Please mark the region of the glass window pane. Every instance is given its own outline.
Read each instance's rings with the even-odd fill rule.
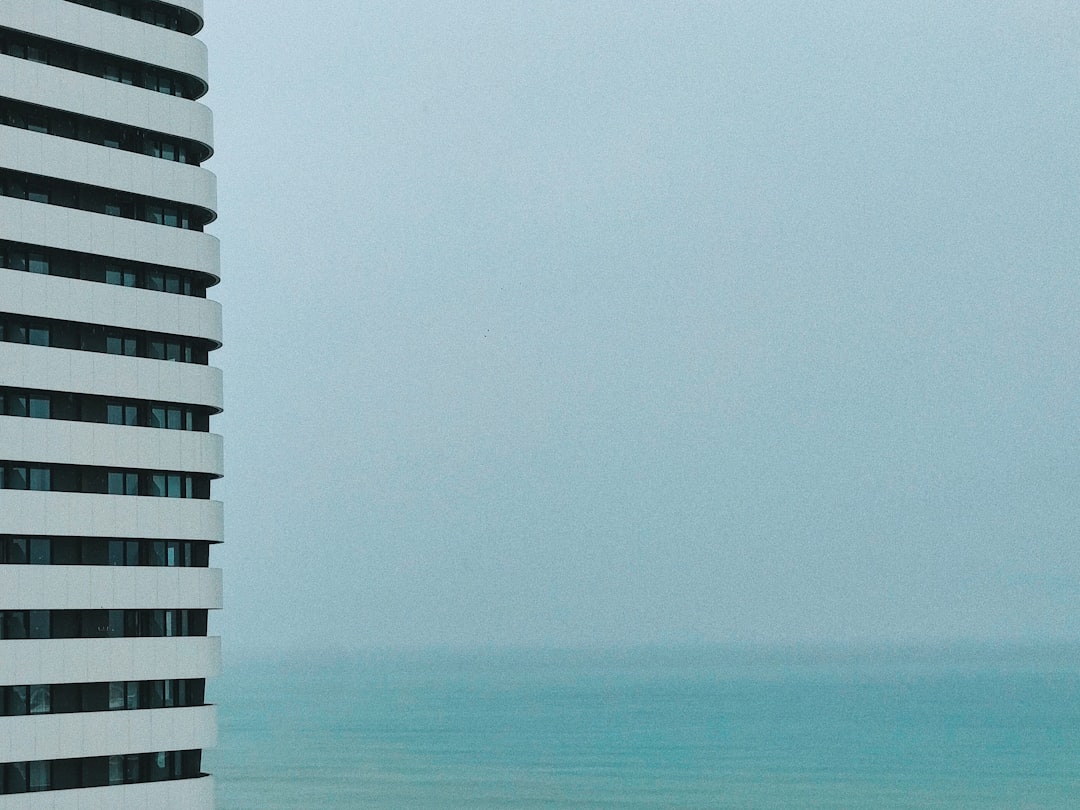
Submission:
[[[27,616],[26,611],[14,611],[7,611],[3,613],[3,639],[26,639],[28,634],[27,625]]]
[[[137,541],[126,541],[125,560],[125,564],[128,566],[135,566],[139,565],[139,555],[140,543]]]
[[[30,687],[30,714],[42,714],[51,712],[51,694],[49,685],[34,685]]]
[[[24,686],[14,686],[9,688],[8,695],[8,714],[17,716],[26,714],[28,709],[28,687]]]
[[[44,538],[34,538],[30,540],[30,563],[37,565],[47,565],[51,563],[51,540]]]
[[[33,396],[29,398],[29,416],[33,418],[42,418],[47,419],[51,417],[51,401],[48,397]]]
[[[109,757],[109,784],[112,785],[122,784],[124,780],[124,770],[123,763],[125,758],[121,755],[114,755]]]
[[[106,632],[106,636],[110,638],[119,638],[124,636],[124,622],[125,618],[123,610],[116,609],[108,610],[108,617],[107,615],[108,624]]]
[[[29,542],[26,538],[13,538],[10,542],[8,548],[8,562],[11,564],[24,564],[28,562],[29,558],[28,548]]]
[[[51,491],[51,470],[48,468],[34,467],[30,469],[30,489],[37,491]]]
[[[34,761],[29,763],[29,790],[32,792],[37,791],[48,790],[50,786],[51,761]]]
[[[167,409],[167,421],[166,428],[173,430],[180,430],[182,427],[181,417],[182,413],[180,409],[174,408]]]
[[[5,793],[14,794],[26,792],[27,788],[27,763],[23,762],[16,762],[2,766],[4,769]]]
[[[127,783],[136,783],[141,781],[140,754],[129,754],[124,756],[124,781]]]
[[[50,637],[50,612],[46,610],[33,610],[28,612],[28,638],[35,639],[46,639]]]
[[[151,779],[156,780],[160,780],[168,778],[167,761],[166,752],[158,752],[152,755],[151,759],[153,766],[152,768]]]
[[[9,489],[24,490],[28,488],[29,480],[29,473],[27,467],[16,465],[12,465],[6,469],[5,488]]]
[[[24,417],[28,415],[28,398],[24,395],[14,395],[6,397],[7,415]]]
[[[31,345],[44,346],[49,346],[49,330],[45,327],[35,326],[37,327],[31,327],[27,330],[28,336],[28,341]]]

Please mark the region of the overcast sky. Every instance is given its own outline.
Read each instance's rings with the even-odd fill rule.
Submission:
[[[204,38],[210,46],[220,200],[226,347],[213,357],[226,370],[227,412],[214,423],[227,436],[227,546],[213,560],[226,568],[225,649],[804,641],[1039,640],[1080,637],[1080,249],[1080,18],[1071,3],[1042,0],[747,2],[259,2],[208,1]]]

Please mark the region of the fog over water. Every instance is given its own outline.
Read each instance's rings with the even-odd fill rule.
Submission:
[[[799,641],[1076,640],[1080,634],[1080,272],[1080,12],[1053,0],[763,2],[208,2],[205,38],[210,49],[220,207],[226,345],[213,359],[226,370],[227,411],[213,426],[227,435],[226,546],[213,559],[226,569],[225,647],[231,651],[435,645],[587,645]]]

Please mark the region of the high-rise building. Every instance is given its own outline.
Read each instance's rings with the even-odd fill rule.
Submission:
[[[220,308],[206,293],[219,279],[219,244],[203,228],[215,218],[216,179],[200,165],[212,155],[211,113],[198,99],[207,92],[207,53],[197,34],[202,25],[202,0],[0,0],[0,810],[212,809],[213,781],[202,772],[202,750],[216,743],[215,709],[205,702],[205,678],[220,673],[220,640],[207,635],[207,612],[221,607],[221,571],[208,567],[212,546],[223,539],[222,508],[211,496],[211,481],[223,474],[222,446],[209,421],[222,407],[221,373],[207,362],[220,343]]]

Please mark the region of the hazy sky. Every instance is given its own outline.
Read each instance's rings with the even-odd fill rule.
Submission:
[[[620,644],[746,641],[891,641],[967,639],[1076,639],[1080,634],[1080,194],[1080,15],[1067,3],[1042,0],[754,2],[302,2],[208,0],[205,39],[210,47],[219,175],[226,346],[214,359],[226,370],[227,413],[214,422],[227,436],[227,548],[214,553],[226,570],[225,648]]]

